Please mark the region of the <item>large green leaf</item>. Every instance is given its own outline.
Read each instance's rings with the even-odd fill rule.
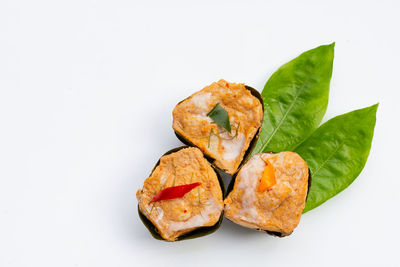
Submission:
[[[262,96],[264,101],[264,118],[259,139],[252,154],[263,152],[278,152],[288,150],[292,150],[312,133],[319,125],[326,111],[329,95],[329,88],[332,72],[334,53],[334,42],[333,44],[320,46],[306,52],[279,68],[270,78],[267,82],[262,92]]]
[[[378,104],[369,107],[353,111],[336,117],[325,123],[320,127],[306,140],[301,145],[295,149],[307,163],[311,171],[312,181],[304,213],[320,205],[340,192],[350,185],[361,172],[366,162],[370,149],[373,136]]]

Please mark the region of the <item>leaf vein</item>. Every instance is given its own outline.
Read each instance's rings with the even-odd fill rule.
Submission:
[[[330,159],[344,144],[344,140],[342,141],[341,142],[338,147],[334,149],[335,150],[328,155],[328,156],[317,169],[316,171],[312,173],[313,176],[317,174],[321,169]]]
[[[261,148],[260,152],[264,151],[264,150],[271,140],[275,135],[278,130],[290,112],[294,106],[301,92],[304,90],[306,82],[304,82],[301,89],[298,91],[295,97],[287,110],[279,122],[277,126],[266,141],[265,141],[261,147]]]

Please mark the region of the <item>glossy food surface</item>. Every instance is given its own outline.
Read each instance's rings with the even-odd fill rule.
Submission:
[[[212,226],[218,222],[223,208],[222,191],[216,173],[198,148],[185,148],[171,154],[161,157],[159,165],[155,168],[150,177],[146,179],[142,189],[137,191],[136,195],[139,203],[139,208],[143,215],[154,224],[162,237],[167,240],[174,241],[180,236],[201,227],[208,226]],[[185,194],[180,198],[171,199],[150,203],[153,198],[162,190],[169,187],[175,186],[192,184],[193,183],[202,183]]]
[[[282,152],[277,154],[269,153],[256,154],[241,168],[236,178],[233,189],[225,200],[225,216],[232,221],[246,227],[279,233],[283,236],[290,234],[299,223],[305,204],[309,176],[307,164],[299,155],[293,152]],[[266,161],[272,165],[274,171],[276,183],[271,188],[260,192],[258,189],[266,168]]]
[[[173,126],[174,130],[186,139],[199,148],[207,155],[215,160],[215,165],[230,174],[233,174],[237,169],[243,158],[246,151],[261,125],[263,114],[263,110],[261,102],[247,90],[243,84],[229,83],[223,80],[220,80],[194,94],[177,105],[173,111]],[[230,133],[216,123],[207,115],[218,104],[228,112],[231,129]]]

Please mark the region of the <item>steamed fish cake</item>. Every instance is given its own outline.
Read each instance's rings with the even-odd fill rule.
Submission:
[[[140,212],[156,227],[160,235],[165,239],[169,241],[175,241],[179,236],[205,226],[213,226],[219,221],[223,208],[223,194],[216,173],[198,148],[183,148],[178,151],[168,155],[161,157],[159,165],[154,169],[150,177],[146,179],[142,189],[137,191],[136,195],[138,200]]]
[[[280,236],[285,236],[290,234],[298,224],[300,220],[302,212],[305,206],[308,188],[309,171],[306,163],[297,153],[291,152],[282,152],[277,154],[269,153],[262,153],[254,155],[240,170],[237,174],[233,189],[225,200],[225,216],[232,221],[246,227],[267,231]]]
[[[214,159],[214,164],[219,168],[231,174],[235,173],[243,158],[252,140],[261,126],[263,115],[263,109],[260,100],[251,94],[244,84],[231,83],[221,80],[206,87],[183,101],[176,106],[173,111],[173,128],[178,135],[198,147],[208,156]],[[211,118],[210,113],[217,107],[227,112],[228,117],[226,122],[231,127],[220,127],[222,126]]]

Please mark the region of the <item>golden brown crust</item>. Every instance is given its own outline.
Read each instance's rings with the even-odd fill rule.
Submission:
[[[170,241],[174,241],[181,235],[203,226],[211,226],[218,222],[220,216],[223,209],[222,193],[217,175],[198,148],[184,148],[174,153],[161,157],[160,163],[153,171],[150,177],[145,180],[143,188],[137,191],[136,195],[139,203],[139,209],[157,228],[161,236],[165,239]],[[201,186],[197,187],[180,198],[156,202],[149,205],[150,200],[161,190],[168,187],[186,184],[200,182]]]
[[[246,227],[281,233],[283,235],[289,235],[299,223],[305,204],[307,193],[308,178],[309,176],[307,164],[297,153],[291,152],[282,152],[277,154],[268,153],[258,154],[254,155],[241,169],[238,174],[233,189],[225,200],[225,216],[229,219],[237,223]],[[257,189],[265,166],[263,160],[267,159],[273,165],[277,182],[271,189],[260,193]]]
[[[214,159],[216,166],[230,174],[235,173],[243,158],[253,138],[261,126],[263,115],[262,105],[259,100],[255,97],[245,88],[244,84],[231,83],[221,80],[202,89],[180,103],[173,109],[173,129],[185,138],[198,147],[207,155]],[[228,112],[233,131],[231,136],[228,133],[220,134],[220,139],[216,133],[222,133],[224,130],[214,123],[207,116],[208,112],[218,103]],[[237,136],[235,130],[238,126],[238,131]]]

